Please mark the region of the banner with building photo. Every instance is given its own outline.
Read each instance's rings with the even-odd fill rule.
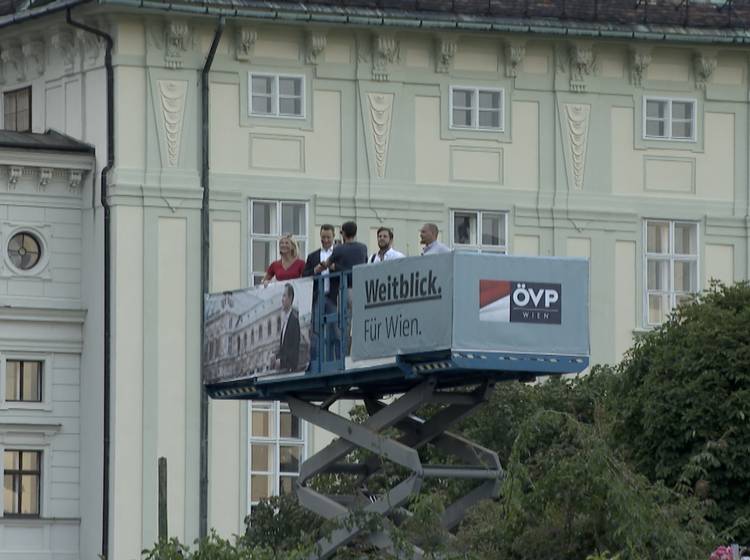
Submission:
[[[310,341],[313,281],[309,278],[270,283],[267,287],[258,286],[236,291],[205,295],[205,313],[203,359],[204,383],[217,383],[250,376],[303,371],[307,369],[310,357]]]

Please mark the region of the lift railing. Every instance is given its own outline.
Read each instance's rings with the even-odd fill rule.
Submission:
[[[314,373],[344,371],[346,357],[349,353],[350,345],[351,306],[350,289],[352,278],[351,270],[314,277],[313,290],[311,348],[309,372]]]

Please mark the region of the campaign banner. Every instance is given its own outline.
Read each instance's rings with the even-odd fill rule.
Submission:
[[[205,295],[205,306],[203,365],[204,383],[223,382],[252,375],[259,376],[307,370],[310,358],[311,322],[313,283],[311,278],[269,283],[267,287],[257,286],[241,290]]]
[[[454,252],[440,255],[408,258],[354,267],[353,283],[352,358],[359,359],[426,353],[449,349],[464,352],[587,357],[589,353],[589,323],[588,260],[578,258],[528,257],[462,252]]]
[[[479,279],[479,321],[496,322],[516,322],[546,324],[561,324],[562,320],[561,307],[561,298],[562,288],[560,283],[541,283],[535,282]]]
[[[580,357],[589,356],[589,274],[588,261],[582,258],[562,257],[525,257],[457,252],[454,257],[453,332],[451,348],[456,350],[528,355],[536,354]]]
[[[352,356],[355,360],[449,348],[451,343],[452,283],[452,253],[414,258],[408,258],[358,266],[353,269]]]

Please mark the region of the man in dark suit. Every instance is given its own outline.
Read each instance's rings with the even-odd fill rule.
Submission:
[[[301,276],[306,277],[321,274],[326,274],[327,270],[321,266],[330,256],[332,251],[335,232],[334,226],[329,224],[323,224],[320,229],[320,238],[321,248],[310,253],[307,257],[304,269]]]
[[[317,359],[319,352],[319,339],[318,326],[320,311],[318,305],[318,292],[322,289],[325,296],[323,307],[323,314],[331,314],[336,312],[335,292],[331,291],[330,281],[328,277],[329,271],[323,266],[332,253],[335,230],[333,225],[323,224],[320,229],[320,240],[321,248],[310,253],[307,257],[302,277],[316,276],[313,288],[312,310],[313,318],[312,322],[311,353],[310,358],[311,364]],[[325,358],[329,360],[334,358],[334,334],[329,326],[328,347]]]
[[[300,351],[300,326],[297,308],[292,307],[294,299],[294,289],[291,283],[285,284],[282,296],[282,328],[280,340],[280,346],[276,361],[276,370],[283,372],[290,372],[297,371]]]

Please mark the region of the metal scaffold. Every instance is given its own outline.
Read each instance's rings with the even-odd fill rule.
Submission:
[[[431,378],[419,384],[389,404],[374,396],[363,399],[369,417],[362,424],[331,413],[328,409],[337,399],[352,398],[346,389],[320,404],[290,396],[287,400],[293,414],[338,436],[333,442],[303,463],[296,487],[297,496],[304,507],[327,519],[340,521],[340,528],[318,542],[318,552],[310,558],[327,559],[361,535],[378,548],[403,556],[403,548],[398,551],[390,530],[404,518],[403,507],[418,494],[424,481],[429,478],[479,480],[481,484],[449,505],[442,514],[441,525],[449,531],[459,524],[469,507],[482,499],[497,497],[503,472],[497,453],[446,430],[453,424],[469,414],[487,399],[494,386],[491,382],[478,383],[471,391],[440,391],[435,379]],[[357,476],[355,495],[327,495],[310,488],[311,479],[322,474],[348,474]],[[376,496],[369,492],[368,481],[378,474],[385,462],[390,462],[408,471],[407,478]],[[456,459],[458,464],[423,464],[418,450],[428,444]],[[359,513],[383,516],[383,530],[370,533],[356,518]],[[426,405],[445,405],[430,418],[420,418],[414,413]],[[369,451],[370,455],[358,462],[341,462],[344,458],[357,449]],[[423,558],[422,549],[412,544],[406,558]],[[393,429],[400,433],[397,438],[384,433]]]

